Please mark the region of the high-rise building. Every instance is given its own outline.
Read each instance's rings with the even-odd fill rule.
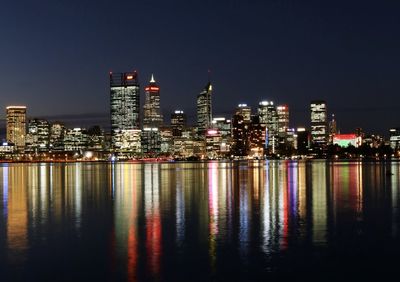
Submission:
[[[111,117],[111,131],[113,139],[112,142],[115,146],[115,138],[116,134],[119,134],[124,130],[140,129],[139,117],[140,111],[140,90],[137,72],[133,72],[125,73],[110,73],[110,95]]]
[[[145,98],[143,118],[143,128],[159,128],[163,122],[163,118],[161,113],[160,104],[160,89],[155,80],[152,74],[149,85],[145,89]]]
[[[249,127],[248,139],[249,147],[249,155],[253,157],[254,158],[259,158],[263,157],[264,153],[264,139],[265,125],[261,124],[260,121],[260,117],[257,115],[251,117],[251,123]]]
[[[204,89],[201,92],[197,97],[197,122],[198,132],[200,135],[204,135],[207,129],[211,126],[212,120],[212,86],[210,82],[208,82]]]
[[[325,101],[317,100],[319,101],[312,101],[310,106],[311,114],[311,139],[312,143],[316,146],[322,146],[326,145],[327,141],[328,134],[327,125],[327,107]]]
[[[289,128],[289,107],[286,105],[281,105],[276,107],[278,120],[278,134],[279,138],[284,139],[285,139],[287,132]]]
[[[307,128],[301,127],[299,128],[297,128],[297,135],[296,144],[295,148],[297,149],[299,155],[306,155],[308,154],[308,150],[310,146],[310,134],[308,130],[305,129]]]
[[[236,109],[235,114],[238,115],[242,115],[245,123],[250,123],[251,121],[251,107],[250,107],[246,104],[239,104],[237,108]]]
[[[260,124],[265,126],[266,130],[265,137],[265,144],[269,149],[269,153],[275,154],[278,143],[278,115],[276,107],[272,101],[260,101],[258,109],[258,115],[260,119]]]
[[[49,148],[50,136],[50,126],[48,120],[38,119],[32,119],[28,121],[28,130],[26,138],[26,150],[32,152],[47,152]]]
[[[17,151],[23,152],[25,148],[26,128],[26,106],[8,106],[6,109],[7,115],[6,134],[7,142],[13,143]]]
[[[242,115],[234,115],[232,118],[232,146],[231,151],[233,155],[238,156],[246,156],[249,148],[248,139],[248,125],[245,123]]]
[[[183,111],[179,110],[175,110],[174,113],[171,114],[171,121],[172,135],[175,136],[182,136],[182,132],[184,128],[186,125],[186,115]]]

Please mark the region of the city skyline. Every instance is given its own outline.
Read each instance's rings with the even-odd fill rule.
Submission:
[[[0,48],[3,56],[0,80],[0,105],[24,104],[31,108],[31,117],[53,117],[59,119],[66,115],[81,119],[103,118],[108,115],[107,72],[112,71],[137,69],[142,85],[153,72],[162,86],[163,114],[167,116],[178,107],[184,110],[190,121],[195,115],[195,99],[207,78],[209,68],[214,86],[214,113],[226,114],[239,103],[246,103],[254,107],[261,100],[279,101],[290,106],[292,120],[308,125],[308,101],[319,99],[327,101],[330,113],[335,113],[340,128],[347,132],[361,126],[367,131],[386,132],[387,128],[398,126],[396,113],[400,104],[397,94],[400,90],[397,80],[400,57],[397,50],[400,43],[397,34],[400,24],[396,13],[399,4],[392,1],[384,1],[377,6],[373,0],[360,3],[339,1],[333,3],[282,1],[197,1],[190,4],[177,0],[166,3],[156,1],[135,3],[121,0],[111,6],[102,1],[93,5],[76,1],[42,1],[38,3],[6,3],[0,12],[2,37],[7,38]],[[125,31],[134,29],[131,36]],[[5,119],[4,111],[0,118]],[[373,114],[373,119],[366,121]]]

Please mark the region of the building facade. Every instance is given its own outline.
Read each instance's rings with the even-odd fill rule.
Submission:
[[[183,111],[179,110],[175,110],[174,113],[171,114],[171,121],[172,135],[176,137],[181,136],[182,136],[182,132],[184,128],[186,125],[187,120],[186,115]]]
[[[198,134],[204,136],[205,133],[207,129],[211,126],[212,120],[212,86],[210,82],[209,82],[197,97],[197,120]]]
[[[317,101],[312,101],[310,105],[311,121],[311,141],[314,146],[321,147],[326,146],[328,137],[327,120],[327,106],[325,101],[319,100]]]
[[[7,116],[6,119],[6,134],[7,142],[14,144],[16,151],[20,152],[24,152],[25,148],[26,134],[26,106],[8,106],[6,109]]]
[[[161,113],[160,104],[160,89],[155,80],[152,74],[149,85],[145,89],[145,101],[143,109],[144,109],[143,116],[143,128],[159,128],[163,123],[163,118]]]
[[[123,130],[129,130],[140,129],[140,90],[137,72],[121,73],[110,73],[110,102],[112,143],[113,147],[116,142],[115,136],[121,134]]]

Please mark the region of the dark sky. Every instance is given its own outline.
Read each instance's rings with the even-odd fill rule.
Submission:
[[[400,1],[354,1],[202,0],[194,1],[182,0],[100,1],[48,0],[3,1],[0,10],[0,105],[3,109],[1,119],[5,117],[5,106],[11,104],[26,104],[30,117],[66,118],[78,123],[107,123],[109,107],[108,72],[138,70],[141,86],[146,85],[152,72],[161,88],[161,105],[166,116],[176,108],[185,110],[193,120],[196,96],[207,82],[207,70],[211,69],[211,78],[214,88],[214,113],[230,114],[238,103],[246,102],[254,108],[260,100],[265,99],[290,105],[291,111],[291,126],[309,125],[309,102],[313,99],[326,99],[330,113],[335,113],[341,131],[349,131],[358,126],[383,133],[390,127],[400,125]]]

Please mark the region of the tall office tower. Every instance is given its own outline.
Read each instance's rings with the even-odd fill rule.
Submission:
[[[171,114],[171,121],[172,135],[176,137],[177,136],[182,136],[182,132],[184,128],[186,125],[186,114],[184,114],[184,112],[180,110],[175,110],[174,113]]]
[[[246,104],[239,104],[237,108],[236,109],[235,114],[238,115],[242,115],[245,123],[250,123],[251,121],[251,107],[250,107]]]
[[[145,101],[144,105],[143,126],[145,128],[157,128],[161,126],[163,122],[163,119],[160,108],[160,89],[155,80],[152,74],[149,85],[145,89]]]
[[[231,153],[236,156],[246,156],[249,148],[248,139],[248,125],[245,123],[242,115],[234,115],[232,118],[232,144]]]
[[[310,106],[311,112],[311,140],[314,145],[318,146],[322,146],[326,145],[327,141],[328,134],[327,127],[327,109],[325,101],[318,100],[316,101],[312,101]]]
[[[265,126],[266,130],[265,139],[265,145],[270,149],[270,153],[274,154],[278,143],[278,116],[277,109],[273,102],[261,101],[258,108],[258,115],[260,119],[260,124]]]
[[[26,128],[26,106],[9,106],[6,108],[7,116],[7,122],[6,126],[7,136],[7,142],[13,143],[17,151],[23,152],[25,148]]]
[[[111,131],[113,139],[113,143],[115,146],[115,141],[114,139],[115,135],[123,130],[128,130],[139,129],[140,125],[139,123],[140,105],[140,91],[137,72],[135,71],[128,73],[110,73],[110,95],[111,117]]]
[[[249,138],[249,156],[251,156],[255,158],[258,158],[263,157],[264,153],[264,139],[265,125],[260,124],[260,117],[257,115],[251,117],[251,123],[249,127],[248,140]]]
[[[299,155],[307,155],[309,147],[310,147],[310,134],[308,130],[305,129],[307,128],[299,127],[301,128],[297,128],[297,135],[296,146],[295,146],[297,150]]]
[[[197,122],[198,132],[200,135],[204,135],[207,129],[211,126],[212,122],[212,86],[210,82],[209,81],[203,90],[197,97]]]
[[[32,152],[47,152],[49,148],[50,138],[50,126],[48,120],[36,119],[32,119],[28,121],[28,128],[26,138],[26,150]]]
[[[281,139],[285,139],[287,132],[289,128],[289,107],[286,105],[276,106],[278,121],[278,137]]]
[[[261,124],[267,124],[268,117],[268,113],[274,108],[274,103],[271,101],[260,101],[259,104],[257,111],[258,116],[259,115]]]

